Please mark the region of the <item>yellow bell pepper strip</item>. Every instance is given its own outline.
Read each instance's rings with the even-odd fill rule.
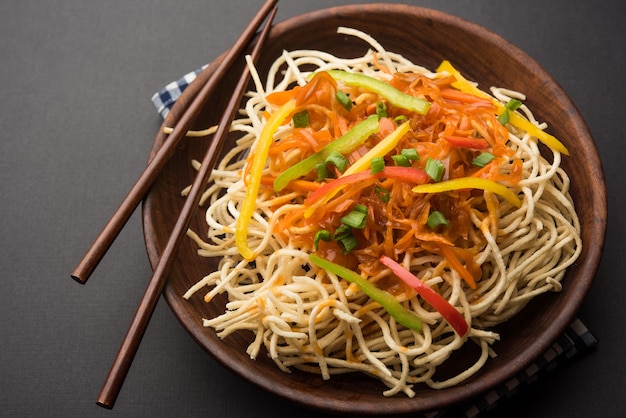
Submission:
[[[405,122],[388,135],[380,142],[372,148],[364,155],[356,161],[344,172],[340,178],[364,171],[370,166],[371,160],[377,157],[382,157],[393,149],[404,135],[408,131],[410,127],[408,122]],[[314,213],[317,208],[330,200],[342,188],[338,188],[330,192],[323,200],[311,206],[304,212],[304,218],[308,218]]]
[[[363,74],[346,72],[341,70],[329,70],[328,72],[335,80],[340,81],[350,86],[360,87],[376,93],[385,99],[391,104],[397,107],[418,113],[424,115],[429,111],[430,104],[427,100],[409,95],[404,93],[387,83],[377,79]]]
[[[414,331],[420,332],[422,328],[422,322],[420,318],[412,312],[404,308],[400,302],[390,293],[377,287],[359,274],[347,268],[332,262],[314,254],[310,254],[309,259],[315,265],[348,281],[357,285],[364,294],[374,301],[379,303],[398,323]]]
[[[372,115],[367,118],[355,126],[342,136],[336,140],[327,144],[324,148],[292,166],[279,175],[275,180],[273,186],[275,191],[279,192],[287,186],[291,181],[307,174],[319,164],[324,162],[329,155],[334,151],[344,154],[350,153],[363,143],[371,135],[377,132],[379,128],[378,118],[376,115]]]
[[[469,189],[480,189],[490,191],[499,195],[516,207],[521,207],[521,200],[507,187],[491,180],[482,178],[468,177],[458,178],[435,183],[425,184],[418,185],[411,190],[416,193],[438,193],[456,190]]]
[[[469,330],[469,326],[462,315],[446,300],[432,289],[426,285],[413,274],[398,263],[387,256],[383,255],[379,260],[382,264],[389,268],[395,275],[412,288],[428,303],[441,314],[460,337],[464,337]]]
[[[561,153],[569,156],[569,151],[557,138],[540,129],[529,121],[525,119],[519,114],[514,112],[510,112],[509,117],[509,123],[537,138],[546,145],[552,149]],[[507,110],[505,106],[497,100],[479,89],[462,76],[460,72],[448,61],[444,60],[437,69],[437,72],[447,72],[455,77],[457,81],[452,83],[452,85],[462,91],[482,98],[489,99],[497,107],[498,114],[502,114]]]
[[[235,239],[236,247],[243,257],[249,260],[254,258],[254,253],[248,244],[248,226],[255,209],[257,196],[260,186],[262,174],[274,134],[288,116],[292,113],[296,106],[296,99],[291,99],[275,111],[269,118],[263,128],[259,136],[252,161],[245,195],[237,222],[235,233]]]

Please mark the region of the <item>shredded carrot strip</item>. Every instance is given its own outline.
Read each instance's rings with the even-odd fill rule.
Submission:
[[[452,248],[445,245],[438,245],[437,247],[448,263],[450,267],[457,271],[464,280],[472,289],[476,289],[476,284],[475,280],[473,276],[463,265],[460,260],[452,249]]]
[[[300,86],[297,86],[292,89],[283,91],[278,91],[270,93],[266,97],[267,102],[275,106],[281,106],[288,102],[289,100],[294,99],[297,95],[301,88]]]
[[[481,97],[455,89],[446,88],[440,90],[441,97],[445,99],[462,103],[472,103],[470,104],[483,103],[491,106],[491,101]]]
[[[293,191],[305,193],[314,192],[320,188],[322,184],[317,182],[299,179],[291,181],[286,188]],[[263,176],[261,180],[261,184],[268,187],[272,187],[275,180],[274,177],[267,176]]]
[[[378,58],[378,54],[374,52],[373,56],[374,66],[380,70],[381,71],[388,74],[390,73],[390,71],[388,67],[382,64]]]

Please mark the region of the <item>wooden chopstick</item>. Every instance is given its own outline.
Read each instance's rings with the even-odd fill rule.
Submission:
[[[175,260],[178,247],[189,226],[192,217],[199,203],[200,198],[212,171],[231,123],[240,104],[241,98],[248,84],[250,73],[246,66],[234,90],[233,94],[221,119],[214,137],[209,145],[181,212],[152,276],[116,358],[102,388],[96,403],[106,408],[112,409],[152,314],[165,285],[172,266]],[[268,18],[264,28],[260,35],[251,55],[253,61],[258,60],[261,50],[270,31],[276,11],[275,6]]]
[[[214,91],[237,58],[241,57],[243,51],[248,45],[262,23],[276,4],[278,0],[267,0],[254,17],[237,41],[225,56],[222,62],[199,92],[173,129],[167,140],[147,166],[120,205],[81,260],[71,274],[71,278],[84,285],[108,250],[161,171],[163,167],[172,155],[181,139],[183,138],[202,109],[207,99]],[[203,71],[213,71],[213,68],[208,68]]]

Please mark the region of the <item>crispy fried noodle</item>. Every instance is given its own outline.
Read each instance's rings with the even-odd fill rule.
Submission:
[[[516,314],[536,295],[561,289],[564,272],[581,253],[579,222],[569,192],[569,178],[559,165],[568,150],[534,118],[521,93],[500,88],[481,91],[446,61],[433,72],[381,47],[374,38],[353,29],[339,28],[340,33],[358,37],[371,47],[361,58],[343,59],[319,50],[286,51],[272,66],[264,82],[252,67],[255,87],[231,130],[240,134],[236,144],[214,170],[202,203],[206,207],[207,236],[191,231],[187,234],[198,244],[200,256],[219,257],[219,267],[189,289],[184,298],[201,297],[207,302],[224,293],[228,300],[224,314],[203,321],[223,338],[241,330],[251,330],[254,337],[246,352],[253,358],[264,352],[285,372],[298,369],[331,379],[331,375],[362,371],[386,384],[385,397],[403,392],[411,398],[416,383],[438,389],[456,385],[476,373],[495,353],[489,346],[500,337],[492,328]],[[465,344],[477,344],[474,362],[451,377],[437,378],[436,370]],[[538,139],[552,151],[549,161],[540,154]]]

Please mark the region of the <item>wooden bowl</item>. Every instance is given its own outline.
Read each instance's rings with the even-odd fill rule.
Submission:
[[[283,49],[314,48],[347,57],[364,54],[366,46],[363,41],[335,33],[338,26],[354,27],[372,35],[388,50],[402,54],[417,63],[433,69],[444,59],[450,59],[469,79],[478,81],[484,89],[493,85],[520,90],[528,96],[526,102],[540,120],[548,122],[549,132],[564,141],[572,156],[563,158],[563,166],[571,177],[571,190],[582,225],[583,251],[579,259],[567,272],[562,292],[544,295],[532,302],[519,315],[498,327],[502,339],[492,347],[498,354],[476,375],[457,387],[439,390],[415,386],[416,396],[410,399],[403,395],[385,399],[382,382],[357,374],[333,377],[327,382],[318,376],[295,371],[289,374],[281,371],[264,354],[252,361],[245,352],[252,335],[243,333],[220,340],[213,330],[202,327],[201,317],[213,317],[222,312],[224,300],[218,299],[208,305],[198,298],[187,301],[180,296],[202,276],[215,269],[218,261],[199,257],[191,240],[184,240],[165,291],[165,297],[176,317],[199,344],[223,365],[244,379],[298,404],[328,412],[361,415],[403,414],[442,408],[478,395],[509,379],[530,364],[551,345],[570,323],[592,283],[600,260],[604,240],[607,210],[604,177],[595,144],[577,109],[555,80],[530,57],[507,41],[479,26],[444,13],[406,5],[371,4],[326,9],[295,17],[274,26],[259,66],[261,76]],[[145,241],[150,261],[154,267],[183,204],[179,191],[192,182],[195,172],[190,166],[191,158],[202,160],[207,140],[190,139],[174,154],[145,201],[143,211]],[[229,88],[222,88],[212,99],[197,121],[195,128],[205,128],[218,120],[228,98]],[[187,87],[163,124],[172,127],[206,79],[206,73]],[[205,231],[204,210],[199,210],[191,226],[194,230]],[[155,138],[153,153],[161,146],[166,136],[160,133]],[[239,72],[234,70],[223,85],[234,85]]]

